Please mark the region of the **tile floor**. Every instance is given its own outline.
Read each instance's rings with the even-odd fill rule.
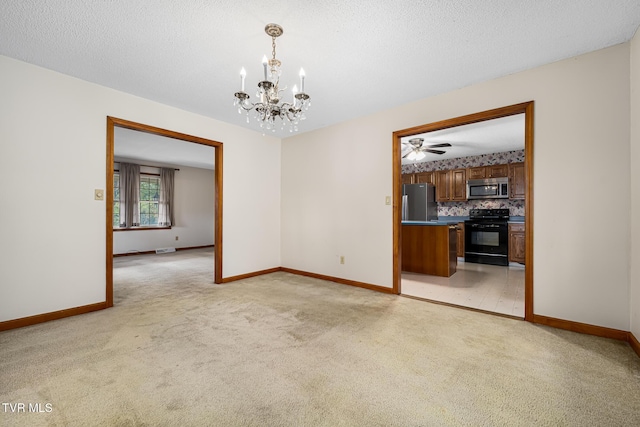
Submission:
[[[404,295],[442,302],[524,318],[524,277],[525,270],[524,266],[513,264],[509,267],[470,263],[466,263],[459,258],[456,272],[449,278],[406,272],[402,272],[401,293]]]

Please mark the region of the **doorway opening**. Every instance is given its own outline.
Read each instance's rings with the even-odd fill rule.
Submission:
[[[106,202],[106,307],[113,307],[113,249],[114,245],[113,236],[114,176],[114,164],[115,128],[122,128],[201,145],[213,147],[214,151],[214,226],[214,283],[218,284],[222,283],[222,209],[223,143],[199,137],[168,130],[112,117],[107,117],[107,169]]]
[[[402,242],[403,229],[402,212],[403,186],[402,163],[403,150],[401,142],[409,137],[414,137],[422,134],[456,128],[467,125],[481,124],[490,120],[506,118],[518,115],[524,115],[524,146],[522,167],[518,172],[521,177],[520,190],[524,198],[524,205],[520,207],[524,217],[521,225],[524,230],[519,229],[524,240],[520,239],[519,243],[522,243],[522,260],[524,264],[524,320],[533,321],[533,163],[533,112],[534,102],[530,102],[504,107],[393,132],[393,195],[394,199],[393,220],[393,289],[396,294],[404,294],[402,287],[402,271],[403,249],[408,252],[407,245]],[[442,183],[447,172],[451,172],[452,200],[463,200],[466,204],[466,174],[461,173],[457,175],[452,171],[437,171],[442,175],[438,181]],[[434,149],[433,144],[438,151],[444,151],[448,148],[439,148],[449,145],[436,141],[430,141],[427,149]],[[455,180],[464,181],[462,194],[457,194],[455,188]],[[418,230],[425,227],[407,227],[407,234],[411,230]],[[428,173],[420,173],[419,179],[428,179]],[[456,239],[455,232],[450,230],[449,240]],[[463,307],[465,305],[443,301],[450,304]],[[436,189],[436,193],[443,189],[440,184]],[[419,141],[413,139],[412,145],[416,146]],[[478,266],[468,263],[471,270]],[[444,196],[438,194],[439,200]],[[450,278],[455,278],[455,272]],[[418,231],[422,234],[427,231]],[[450,225],[452,229],[457,227]],[[405,243],[409,241],[407,236]],[[430,228],[429,224],[424,226]]]

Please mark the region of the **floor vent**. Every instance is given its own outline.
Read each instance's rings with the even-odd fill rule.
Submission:
[[[168,247],[170,248],[159,248],[155,250],[156,255],[157,254],[160,254],[174,252],[176,251],[176,249],[172,247]]]

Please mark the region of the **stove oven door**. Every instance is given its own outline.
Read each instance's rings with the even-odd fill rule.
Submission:
[[[465,262],[471,262],[498,265],[508,265],[508,226],[506,221],[471,221],[465,221]]]

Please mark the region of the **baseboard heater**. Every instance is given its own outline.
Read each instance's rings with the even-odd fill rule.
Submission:
[[[172,247],[168,247],[170,248],[159,248],[155,250],[156,255],[157,254],[161,254],[166,253],[176,252],[176,249]]]

